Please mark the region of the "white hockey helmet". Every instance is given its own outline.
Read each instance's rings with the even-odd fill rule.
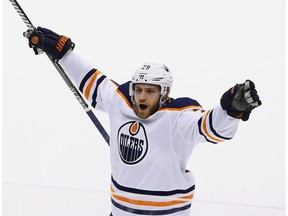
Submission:
[[[141,84],[152,84],[160,86],[161,90],[160,89],[161,93],[160,102],[159,104],[161,108],[165,103],[168,98],[163,96],[167,96],[167,92],[169,93],[170,90],[172,86],[173,81],[172,74],[166,66],[162,64],[146,63],[145,63],[138,68],[132,76],[132,81],[130,87],[130,94],[132,102],[134,103],[134,90],[133,85],[138,83]]]

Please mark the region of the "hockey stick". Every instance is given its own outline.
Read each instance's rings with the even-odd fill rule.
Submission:
[[[105,129],[92,111],[89,106],[86,102],[82,95],[72,82],[69,77],[61,66],[57,61],[54,61],[46,52],[46,54],[51,62],[64,80],[67,85],[70,89],[80,104],[92,121],[96,127],[107,143],[109,146],[109,136]],[[11,3],[28,28],[33,30],[37,32],[37,30],[27,16],[24,11],[16,0],[10,0]]]

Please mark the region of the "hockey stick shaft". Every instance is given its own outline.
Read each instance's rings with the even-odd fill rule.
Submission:
[[[94,124],[100,133],[107,143],[109,146],[109,136],[105,129],[98,119],[92,111],[80,92],[79,91],[75,86],[65,71],[57,61],[55,61],[46,53],[49,59],[61,76],[76,98],[82,107]],[[28,28],[37,31],[36,29],[24,11],[16,0],[9,0],[21,18]]]

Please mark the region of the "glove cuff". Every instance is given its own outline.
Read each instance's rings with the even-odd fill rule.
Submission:
[[[55,60],[59,60],[67,53],[69,49],[73,50],[75,46],[75,45],[71,40],[71,39],[66,36],[62,35],[61,35],[57,41],[57,42],[54,46],[50,44],[44,42],[44,45],[43,50],[47,53]]]

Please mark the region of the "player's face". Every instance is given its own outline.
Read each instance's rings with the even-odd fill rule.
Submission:
[[[148,84],[135,84],[134,89],[134,97],[135,103],[134,107],[136,115],[142,119],[146,119],[153,114],[159,109],[160,91],[160,86]]]

